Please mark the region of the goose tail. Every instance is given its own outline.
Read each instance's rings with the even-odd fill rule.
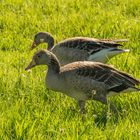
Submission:
[[[116,48],[112,48],[111,47],[110,52],[122,53],[120,52],[130,52],[130,49],[126,49]]]
[[[116,39],[112,41],[116,43],[123,42],[128,42],[130,40],[128,39]]]

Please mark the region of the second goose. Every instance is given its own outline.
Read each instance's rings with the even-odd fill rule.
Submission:
[[[31,49],[35,48],[37,46],[42,43],[48,43],[48,50],[53,52],[58,58],[60,62],[61,65],[64,65],[72,62],[79,61],[84,61],[84,60],[100,62],[105,63],[110,59],[115,56],[124,52],[129,52],[128,48],[127,50],[119,48],[119,46],[123,46],[122,45],[118,43],[121,42],[129,41],[126,39],[111,40],[105,39],[101,39],[82,37],[76,37],[67,39],[58,43],[59,44],[54,45],[54,39],[52,35],[50,33],[46,32],[40,32],[35,35],[33,43]]]

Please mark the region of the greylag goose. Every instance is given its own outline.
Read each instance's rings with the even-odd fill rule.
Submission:
[[[122,45],[117,42],[120,42],[129,41],[126,39],[113,40],[103,39],[90,38],[84,37],[76,37],[67,39],[61,42],[60,42],[54,46],[54,39],[52,35],[50,33],[46,32],[40,32],[35,35],[33,43],[31,47],[31,49],[35,48],[37,46],[41,43],[45,43],[44,42],[48,43],[48,50],[53,52],[57,57],[59,60],[61,65],[64,65],[73,62],[78,61],[82,61],[86,60],[91,61],[95,61],[105,63],[114,56],[121,53],[125,52],[129,52],[128,48],[127,50],[123,49],[117,47],[122,46]]]
[[[120,71],[108,65],[99,62],[81,61],[71,63],[61,67],[59,61],[55,55],[51,52],[46,50],[41,49],[36,52],[33,57],[31,62],[30,63],[24,70],[28,70],[38,65],[47,65],[48,67],[48,71],[46,75],[46,85],[47,85],[49,89],[60,92],[64,93],[69,96],[76,99],[78,102],[80,107],[80,111],[84,113],[85,105],[85,101],[88,100],[95,100],[99,101],[104,104],[107,104],[107,96],[116,95],[122,92],[135,91],[139,91],[140,89],[135,86],[140,84],[140,81],[134,78],[126,73]],[[113,106],[110,106],[112,110],[113,110]]]

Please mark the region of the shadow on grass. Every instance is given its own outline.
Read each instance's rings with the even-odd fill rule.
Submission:
[[[97,115],[93,115],[95,119],[94,120],[95,125],[103,130],[106,128],[107,123],[112,123],[110,124],[116,125],[127,116],[125,112],[123,112],[122,108],[117,108],[117,112],[118,111],[116,114],[106,109],[99,114]]]

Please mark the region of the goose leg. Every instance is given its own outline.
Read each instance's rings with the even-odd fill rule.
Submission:
[[[109,104],[109,107],[112,112],[116,114],[118,113],[118,111],[116,107],[111,101],[107,101],[106,97],[102,98],[102,100],[98,100],[104,104],[107,104],[105,105]]]
[[[118,112],[115,106],[112,102],[108,101],[107,100],[106,94],[107,96],[106,90],[98,89],[100,90],[96,91],[95,98],[97,100],[104,104],[107,104],[105,105],[109,104],[110,110],[113,111],[116,115]]]
[[[115,105],[110,101],[108,101],[110,109],[113,113],[118,114],[118,111]]]
[[[107,105],[108,103],[109,105],[109,107],[112,112],[117,115],[118,113],[118,111],[116,107],[111,101],[107,101],[107,99],[105,98],[102,100],[101,101],[102,103]]]
[[[78,103],[80,107],[80,110],[81,114],[85,114],[85,101],[81,100],[79,100]]]
[[[98,91],[98,92],[97,91],[95,96],[95,100],[99,101],[104,104],[107,105],[108,103],[106,96],[104,96],[105,94],[101,94],[101,92]],[[111,102],[109,102],[110,108],[114,113],[115,108]],[[103,93],[103,92],[102,93]]]

